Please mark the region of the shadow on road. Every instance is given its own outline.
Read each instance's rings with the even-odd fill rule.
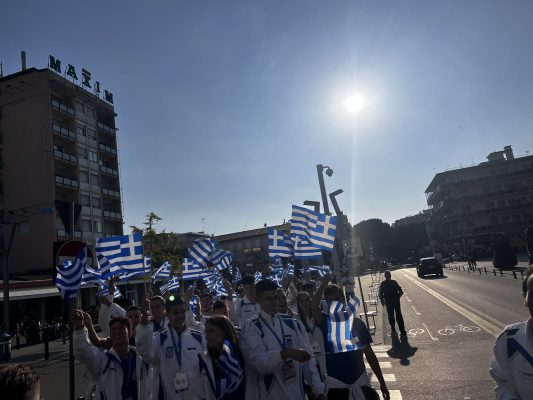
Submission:
[[[435,280],[445,279],[449,278],[445,275],[443,276],[432,275],[430,276],[425,276],[421,279],[430,280]]]
[[[403,336],[400,338],[396,335],[391,335],[392,343],[392,348],[387,351],[388,355],[392,358],[400,359],[400,365],[406,366],[410,364],[409,357],[412,357],[416,352],[418,348],[417,347],[413,347],[409,344],[407,336]]]

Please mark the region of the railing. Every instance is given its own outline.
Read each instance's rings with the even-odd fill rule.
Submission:
[[[101,172],[108,174],[108,175],[117,176],[119,175],[118,171],[111,168],[106,167],[102,165],[100,167]]]
[[[117,219],[122,219],[121,213],[117,212],[110,211],[104,210],[103,213],[104,218]]]
[[[99,143],[99,148],[103,151],[105,152],[116,156],[117,155],[117,151],[109,146],[106,145],[102,143]]]
[[[63,128],[57,125],[53,125],[52,128],[54,133],[58,134],[64,137],[74,140],[76,139],[76,134],[73,132],[65,128]]]
[[[70,187],[75,187],[75,188],[79,187],[79,181],[77,180],[64,177],[56,175],[55,177],[55,181],[58,185],[59,184]]]
[[[52,107],[69,115],[70,116],[74,117],[75,115],[75,110],[63,104],[62,104],[55,100],[51,100]]]
[[[116,135],[116,130],[100,122],[98,122],[97,125],[98,129],[113,136]]]
[[[58,150],[54,150],[54,157],[58,159],[66,161],[77,164],[78,162],[78,158],[77,156],[62,152]]]
[[[102,194],[106,196],[116,198],[120,198],[120,192],[105,188],[102,188]]]

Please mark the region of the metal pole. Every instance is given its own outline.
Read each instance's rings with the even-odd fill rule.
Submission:
[[[4,311],[3,319],[4,333],[9,335],[10,329],[10,320],[9,297],[9,263],[8,265],[9,255],[13,242],[16,228],[19,223],[12,223],[12,225],[8,244],[6,249],[5,242],[2,250],[2,254],[1,261],[3,264],[3,313]]]
[[[370,326],[369,323],[367,312],[367,308],[366,303],[364,297],[363,289],[362,285],[359,274],[357,277],[359,285],[359,287],[361,295],[361,301],[362,301],[365,318],[365,320],[367,327]]]
[[[75,368],[73,348],[73,312],[76,305],[74,299],[73,302],[68,304],[69,331],[69,400],[75,400]],[[70,239],[74,240],[75,235],[74,234],[75,230],[74,223],[74,204],[73,201],[70,205]]]
[[[321,194],[324,213],[327,215],[330,215],[329,207],[328,202],[325,186],[323,175],[323,168],[322,164],[321,164],[316,165],[316,166],[319,183]]]

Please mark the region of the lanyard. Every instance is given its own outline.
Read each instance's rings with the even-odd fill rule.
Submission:
[[[175,340],[173,331],[175,330],[172,327],[169,329],[176,357],[176,359],[178,366],[178,370],[181,370],[182,366],[181,353],[181,336],[182,335],[178,334],[178,343],[176,347],[176,340]]]
[[[285,341],[285,336],[283,326],[283,324],[280,320],[280,325],[282,333],[282,341],[279,337],[273,328],[269,326],[269,325],[265,319],[261,316],[259,316],[259,320],[260,318],[273,335],[283,350],[287,347]],[[276,317],[274,317],[273,319],[274,327],[275,325]]]

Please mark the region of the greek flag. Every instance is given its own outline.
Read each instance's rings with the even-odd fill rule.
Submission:
[[[308,271],[313,271],[317,272],[317,273],[320,278],[331,272],[331,271],[330,267],[326,265],[320,266],[311,266],[313,265],[309,266]]]
[[[273,228],[269,228],[268,233],[268,240],[269,256],[270,258],[279,257],[289,257],[293,256],[294,252],[294,248],[293,243],[290,236],[280,231]]]
[[[283,271],[283,267],[279,268],[271,265],[270,268],[270,274],[268,278],[270,280],[274,281],[277,285],[281,287],[282,285]]]
[[[144,264],[142,242],[142,233],[135,233],[135,234],[98,239],[95,247],[96,253],[100,267],[100,271],[104,279],[117,275],[135,272],[140,272],[144,273]]]
[[[160,287],[160,290],[161,294],[179,289],[180,286],[179,279],[178,277],[174,277],[167,282],[167,283]]]
[[[242,278],[241,272],[239,268],[236,266],[235,265],[232,269],[233,274],[232,279],[233,282],[237,282],[241,280]]]
[[[288,277],[293,277],[294,275],[294,265],[293,265],[289,263],[283,274]]]
[[[301,207],[294,205],[292,206],[291,227],[291,236],[293,240],[297,238],[306,240],[312,245],[323,250],[332,251],[334,244],[336,229],[336,217],[323,214]]]
[[[210,258],[210,262],[217,267],[218,270],[221,271],[227,269],[231,266],[231,264],[233,257],[231,252],[220,249],[216,249],[212,254]]]
[[[182,271],[184,281],[191,280],[195,280],[206,277],[212,274],[210,271],[197,264],[194,259],[190,258],[183,258]]]
[[[198,296],[194,295],[193,295],[189,303],[189,308],[191,312],[196,313],[197,310],[199,305],[199,300]]]
[[[254,282],[256,283],[262,280],[263,280],[263,276],[261,272],[257,271],[256,271],[254,276],[255,280]]]
[[[60,292],[61,297],[66,301],[70,301],[75,298],[80,288],[83,274],[85,272],[85,268],[87,264],[87,248],[85,245],[76,256],[71,264],[62,268],[58,268],[58,272],[56,278],[55,283]]]
[[[105,281],[102,277],[100,272],[96,271],[87,265],[85,265],[85,269],[82,276],[81,282],[81,286],[92,285],[94,285],[100,287],[104,286],[106,282]]]
[[[191,258],[194,259],[197,264],[205,268],[206,268],[211,261],[211,257],[216,247],[217,243],[216,241],[209,239],[196,239],[188,250],[188,253]]]
[[[105,285],[101,287],[101,290],[96,293],[96,295],[97,297],[110,295],[109,294],[109,287],[106,285]],[[120,291],[116,286],[114,291],[113,298],[118,298],[122,297],[122,293]]]
[[[242,366],[239,360],[235,355],[233,349],[233,345],[228,340],[224,340],[223,349],[221,354],[215,362],[222,373],[223,378],[220,381],[216,386],[215,392],[217,400],[219,400],[239,387],[244,375]]]
[[[157,269],[157,270],[153,275],[151,280],[155,282],[158,279],[166,279],[170,278],[171,269],[172,269],[170,262],[166,261]]]
[[[212,273],[210,276],[202,278],[210,292],[215,294],[216,297],[224,296],[228,296],[228,292],[224,286],[222,277],[217,273]]]
[[[355,345],[352,340],[352,327],[356,312],[357,309],[360,303],[358,298],[354,296],[355,297],[351,297],[346,306],[341,302],[337,301],[333,301],[323,304],[323,311],[325,312],[327,320],[327,347],[326,351],[337,353],[360,349],[361,345]]]
[[[133,271],[122,274],[119,277],[120,281],[127,281],[135,277],[138,277],[148,275],[151,273],[151,256],[145,256],[144,259],[144,269],[142,270],[138,269]]]
[[[294,255],[295,259],[319,259],[322,255],[322,250],[319,248],[311,244],[308,240],[302,239],[296,239],[295,242]]]

